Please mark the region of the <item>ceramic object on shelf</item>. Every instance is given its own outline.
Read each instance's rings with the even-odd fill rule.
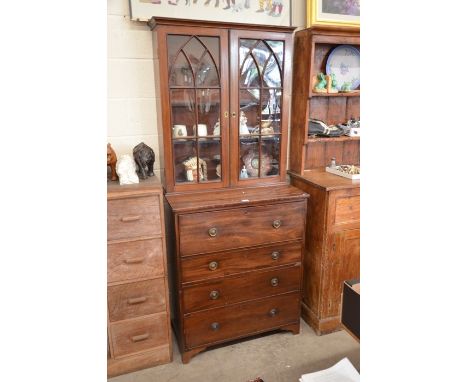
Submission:
[[[135,184],[139,183],[139,178],[136,172],[136,164],[132,156],[128,154],[125,154],[120,157],[117,162],[116,167],[116,171],[118,175],[120,185]]]
[[[335,74],[338,89],[341,89],[345,83],[350,83],[350,90],[356,90],[360,84],[360,53],[358,49],[350,45],[340,45],[331,51],[328,57],[326,65],[326,74],[329,75]]]
[[[242,111],[240,112],[239,125],[239,134],[242,135],[246,135],[250,134],[250,132],[247,125],[247,118],[244,112]]]
[[[327,83],[326,76],[322,73],[320,73],[315,76],[314,77],[313,81],[314,83],[313,87],[313,91],[317,93],[327,93]]]
[[[183,164],[185,167],[186,173],[186,177],[188,181],[197,181],[197,157],[193,156],[184,161]],[[208,181],[208,175],[207,166],[206,162],[202,159],[198,157],[198,173],[199,181]]]
[[[272,159],[270,155],[264,152],[262,154],[261,162],[259,159],[259,152],[255,149],[251,149],[242,158],[249,177],[265,177],[270,172],[272,167],[271,163]],[[259,166],[261,167],[259,172]]]
[[[185,125],[177,124],[173,126],[173,137],[175,138],[186,137],[187,135],[187,130]]]
[[[220,136],[221,134],[220,120],[219,117],[214,127],[213,134],[215,136]]]
[[[193,131],[196,132],[199,137],[203,137],[207,136],[207,126],[208,125],[204,124],[193,125]]]

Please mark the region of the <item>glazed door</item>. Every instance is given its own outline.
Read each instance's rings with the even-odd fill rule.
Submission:
[[[228,122],[229,118],[228,89],[228,58],[226,54],[228,41],[227,31],[210,28],[197,28],[164,26],[159,29],[158,36],[161,82],[161,101],[163,108],[164,139],[166,182],[168,191],[180,191],[197,189],[225,187],[229,183],[228,170]]]
[[[231,132],[231,181],[233,185],[244,186],[254,183],[264,183],[285,181],[286,167],[287,132],[289,113],[288,108],[290,96],[290,78],[291,56],[290,51],[291,35],[282,33],[267,33],[254,31],[230,30],[230,104],[231,118],[230,122]]]

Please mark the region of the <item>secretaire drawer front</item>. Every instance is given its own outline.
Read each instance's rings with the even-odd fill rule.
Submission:
[[[115,282],[162,275],[164,274],[163,251],[162,239],[158,238],[156,239],[142,240],[118,243],[108,244],[107,271],[108,269],[108,282]]]
[[[167,344],[168,340],[167,315],[165,312],[145,317],[111,324],[111,340],[113,344],[114,356],[118,357],[142,351],[155,347]]]
[[[187,348],[192,348],[214,342],[228,340],[281,326],[286,324],[295,322],[299,320],[299,293],[268,298],[258,301],[254,301],[228,307],[215,309],[192,314],[185,319],[185,335]]]
[[[281,244],[260,248],[254,248],[243,250],[239,250],[187,257],[183,258],[181,262],[182,278],[183,283],[216,278],[258,269],[297,262],[301,261],[301,254],[302,242],[294,242],[287,244]]]
[[[360,196],[356,195],[350,196],[337,193],[335,201],[335,212],[334,216],[335,218],[334,225],[342,225],[346,224],[359,223],[360,217]]]
[[[304,203],[302,202],[284,203],[273,205],[248,207],[219,211],[184,214],[179,217],[180,241],[180,252],[181,256],[206,252],[211,252],[281,241],[298,239],[302,237],[303,231],[303,225]]]
[[[139,197],[124,199],[108,200],[108,240],[126,239],[144,236],[161,235],[161,229],[159,199],[156,197]]]
[[[150,314],[166,311],[165,287],[163,278],[124,284],[108,287],[108,305],[109,319],[111,322],[128,319]]]
[[[246,273],[201,285],[187,287],[183,289],[184,311],[188,313],[205,309],[213,308],[264,297],[300,290],[301,266],[293,266],[291,267]]]

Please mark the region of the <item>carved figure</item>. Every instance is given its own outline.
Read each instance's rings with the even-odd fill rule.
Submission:
[[[239,125],[239,133],[242,134],[250,134],[250,132],[247,125],[247,118],[244,112],[242,111],[240,112]]]
[[[121,156],[117,162],[116,169],[117,173],[119,177],[119,181],[120,185],[135,184],[139,183],[139,179],[136,170],[136,165],[134,159],[128,154],[126,154]]]
[[[314,92],[325,93],[327,92],[326,87],[327,86],[327,82],[324,74],[323,73],[319,73],[316,77],[316,80],[314,88]]]
[[[135,161],[138,166],[138,173],[141,178],[145,179],[149,176],[154,176],[153,168],[155,159],[155,155],[153,150],[148,146],[142,142],[135,146],[133,150],[133,154]]]
[[[112,147],[110,143],[108,143],[107,146],[107,166],[109,166],[111,170],[111,180],[114,181],[118,180],[117,177],[116,169],[117,157],[115,152]]]

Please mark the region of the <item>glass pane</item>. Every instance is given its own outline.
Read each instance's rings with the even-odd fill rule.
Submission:
[[[197,65],[197,69],[195,77],[196,77],[196,86],[219,86],[219,80],[217,70],[212,58],[206,50],[205,53],[201,58]]]
[[[263,86],[268,87],[280,87],[282,86],[282,82],[281,73],[280,71],[277,63],[273,56],[271,56],[266,65],[265,68],[263,75]]]
[[[199,37],[201,41],[206,47],[214,60],[214,62],[217,68],[220,68],[220,46],[219,37]]]
[[[266,42],[268,45],[273,51],[278,61],[281,68],[283,67],[284,47],[284,41],[277,41],[267,40]]]
[[[239,45],[239,64],[241,67],[246,58],[252,50],[253,46],[257,44],[259,40],[243,39],[241,39]]]
[[[171,113],[171,117],[173,133],[173,139],[182,139],[185,137],[194,135],[193,127],[196,123],[195,110],[195,90],[189,89],[174,89],[170,91]]]
[[[192,183],[197,181],[196,175],[194,178],[193,173],[190,166],[191,158],[196,158],[196,141],[192,139],[174,140],[173,143],[174,169],[174,176],[177,183]]]
[[[203,178],[201,178],[201,181],[221,181],[221,139],[199,138],[199,153],[201,166],[203,174]]]
[[[260,87],[260,78],[258,69],[251,55],[249,55],[245,61],[243,67],[241,68],[240,85],[242,87]]]
[[[240,103],[239,107],[240,111],[239,120],[239,135],[245,135],[254,133],[255,128],[259,126],[260,120],[260,89],[251,89],[247,90],[239,90],[239,99]]]
[[[282,89],[262,89],[262,102],[261,106],[262,110],[262,134],[281,133],[281,112],[280,107],[282,99]]]
[[[271,51],[265,44],[262,40],[253,50],[253,54],[259,66],[260,71],[263,72],[264,67],[267,60],[270,56],[272,52]]]
[[[188,43],[183,48],[190,62],[194,68],[195,73],[196,71],[196,67],[200,60],[206,49],[196,37],[192,37]]]
[[[215,135],[220,135],[220,125],[216,129],[216,125],[220,120],[221,113],[220,108],[220,91],[217,89],[200,89],[197,90],[198,120],[198,136]]]
[[[187,43],[191,36],[181,35],[168,35],[167,38],[168,55],[169,65],[173,63],[176,58],[176,56],[182,47]]]
[[[171,68],[170,72],[170,76],[169,80],[170,86],[183,86],[192,87],[194,82],[192,70],[187,60],[182,51],[181,51],[178,56]]]
[[[258,153],[259,137],[242,137],[240,140],[240,150],[239,173],[239,179],[258,178],[259,174],[259,157]]]
[[[274,176],[279,175],[280,151],[280,146],[281,136],[270,136],[268,137],[262,137],[262,144],[261,165],[262,169],[261,174],[262,177],[269,176]]]

